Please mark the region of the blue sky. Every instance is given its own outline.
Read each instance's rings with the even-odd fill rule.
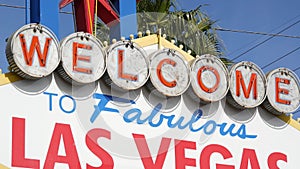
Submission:
[[[202,9],[218,23],[215,24],[222,28],[238,30],[244,30],[257,32],[276,33],[288,26],[300,20],[300,9],[299,11],[300,1],[296,0],[281,1],[267,0],[253,0],[249,1],[229,0],[224,1],[210,0],[199,0],[195,1],[189,0],[185,1],[183,0],[178,2],[181,4],[183,9],[190,9],[194,7],[198,4],[209,4],[209,6],[204,6]],[[251,61],[257,64],[261,67],[263,67],[278,58],[295,49],[300,46],[300,38],[296,39],[280,37],[275,37],[270,40],[245,54],[234,61],[246,60]],[[239,33],[225,32],[218,32],[220,37],[224,42],[226,49],[226,57],[232,59],[238,56],[252,47],[268,38],[269,37],[260,35]],[[278,67],[286,67],[292,70],[300,66],[300,50],[287,56],[283,59],[262,70],[267,72]],[[300,36],[300,23],[281,33],[287,35]],[[296,72],[300,76],[300,70]]]
[[[217,21],[216,26],[227,29],[236,30],[242,30],[275,34],[292,24],[296,24],[280,34],[295,36],[300,36],[300,23],[295,23],[300,20],[300,0],[289,0],[283,1],[275,0],[253,0],[249,1],[233,0],[177,0],[179,9],[188,10],[194,9],[201,4],[208,4],[208,6],[203,6],[201,9],[209,15],[212,19]],[[250,49],[270,37],[268,36],[242,33],[226,32],[217,31],[223,42],[226,49],[224,57],[231,59],[238,57],[234,62],[245,61],[252,61],[262,68],[279,58],[283,57],[282,59],[263,69],[265,73],[279,67],[285,67],[294,70],[300,66],[300,49],[284,57],[288,53],[300,47],[300,38],[274,37],[250,51]],[[5,39],[9,37],[12,33],[25,24],[25,10],[5,7],[0,6],[0,21],[1,25],[0,30],[0,67],[5,73],[7,66],[5,52],[5,48],[6,44]],[[60,14],[60,34],[59,38],[63,38],[74,31],[72,15],[66,14]],[[7,4],[12,5],[25,6],[24,0],[0,0],[0,4]],[[300,68],[295,72],[300,78]],[[64,11],[70,11],[71,7],[67,7]],[[240,55],[248,50],[250,52]]]

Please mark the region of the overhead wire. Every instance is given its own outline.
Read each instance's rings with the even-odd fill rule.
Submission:
[[[270,40],[275,37],[277,36],[270,36],[270,37],[259,43],[250,48],[244,52],[240,54],[232,59],[231,60],[233,61],[237,59],[246,54],[254,49]],[[280,34],[285,31],[294,26],[300,22],[300,20],[297,20],[297,21],[281,30],[275,34]]]
[[[228,55],[228,56],[232,55],[237,52],[247,47],[251,44],[253,44],[253,43],[258,41],[258,40],[262,38],[263,37],[258,37],[260,38],[257,38],[254,40],[250,42],[245,45],[244,45],[233,51],[226,55]],[[286,25],[290,23],[299,17],[300,17],[300,14],[288,20],[275,28],[274,28],[268,32],[273,32],[277,30],[285,25]]]
[[[300,66],[294,69],[292,70],[295,72],[299,70],[300,70]]]
[[[26,7],[24,6],[13,5],[5,4],[0,4],[0,7],[5,7],[19,9],[26,9]],[[66,14],[73,14],[73,12],[61,11],[59,11],[59,13]]]
[[[294,26],[300,22],[300,20],[297,20],[297,21],[290,25],[286,27],[280,31],[274,34],[270,33],[260,32],[251,31],[241,30],[228,29],[222,28],[215,28],[215,30],[222,31],[232,32],[241,33],[253,34],[260,35],[270,36],[270,37],[252,47],[247,50],[239,55],[230,60],[232,60],[233,61],[244,55],[254,49],[268,41],[275,37],[280,37],[293,38],[300,39],[300,36],[285,35],[281,33]],[[284,58],[300,49],[300,47],[297,47],[297,48],[280,57],[266,65],[261,68],[264,69],[269,66]],[[4,4],[0,4],[0,6],[5,7],[20,9],[27,9],[23,6],[14,5]],[[68,14],[73,14],[73,12],[59,11],[59,13]],[[298,71],[300,68],[300,67],[297,67],[297,68],[292,71]],[[95,29],[96,32],[97,25],[96,21],[94,27]],[[300,15],[297,16],[292,19],[299,17]],[[96,5],[96,9],[95,14],[97,11],[97,7]]]
[[[25,9],[25,7],[23,6],[12,5],[6,4],[0,4],[0,6],[5,7],[14,8],[21,9]]]
[[[287,53],[286,54],[279,57],[273,61],[269,63],[262,67],[262,69],[264,69],[275,63],[280,60],[286,57],[300,49],[300,46],[291,51]]]
[[[263,35],[275,37],[280,37],[293,38],[300,39],[300,36],[287,35],[283,34],[276,34],[261,32],[250,31],[244,30],[237,30],[231,29],[219,28],[215,28],[215,30],[222,31],[232,32],[239,33],[245,33],[250,34]]]

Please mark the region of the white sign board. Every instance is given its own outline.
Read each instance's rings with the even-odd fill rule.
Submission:
[[[78,92],[85,93],[85,97],[75,97],[64,88],[60,88],[64,83],[60,77],[55,75],[49,83],[47,89],[43,89],[37,94],[30,95],[22,85],[31,81],[20,81],[10,84],[0,86],[1,102],[0,126],[1,148],[0,160],[1,164],[13,168],[17,167],[24,168],[118,168],[169,168],[199,168],[203,169],[224,168],[270,168],[294,169],[298,164],[298,158],[300,134],[299,130],[293,127],[261,108],[249,109],[238,112],[227,104],[224,99],[215,103],[204,105],[200,105],[184,93],[178,100],[165,103],[175,107],[172,111],[162,111],[162,104],[152,105],[151,92],[144,86],[135,98],[129,98],[134,93],[128,93],[123,96],[110,96],[111,90],[102,82],[96,83],[94,90],[87,88],[74,91],[74,95]]]
[[[275,70],[266,77],[254,63],[248,62],[236,63],[229,72],[225,65],[216,56],[204,55],[188,63],[184,58],[188,54],[156,35],[136,41],[124,41],[113,44],[106,52],[100,42],[89,34],[77,33],[68,36],[58,48],[53,37],[44,34],[51,31],[39,25],[30,25],[23,27],[12,35],[8,43],[7,56],[13,72],[5,75],[0,74],[0,101],[1,105],[0,120],[0,169],[10,168],[79,169],[144,169],[189,169],[193,168],[210,169],[294,169],[298,163],[298,143],[300,139],[300,124],[287,115],[299,107],[300,86],[298,77],[290,70],[283,68]],[[53,66],[50,70],[48,66],[58,65],[56,72],[52,73]],[[13,80],[17,75],[26,79],[18,81]],[[157,49],[161,44],[165,44],[165,49]],[[33,29],[22,34],[24,28]],[[18,64],[18,60],[23,60],[24,64]],[[52,52],[47,52],[50,47]]]

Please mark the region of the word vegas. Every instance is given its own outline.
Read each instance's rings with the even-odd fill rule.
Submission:
[[[120,41],[111,45],[108,49],[104,48],[99,40],[90,34],[81,32],[74,33],[66,37],[59,43],[54,34],[47,28],[41,25],[35,24],[28,24],[19,29],[9,38],[6,49],[6,54],[11,70],[23,78],[32,79],[38,79],[49,75],[55,70],[68,82],[78,85],[91,83],[96,81],[102,77],[113,87],[127,91],[131,90],[135,90],[145,85],[156,89],[158,94],[164,95],[169,97],[178,96],[187,91],[193,98],[201,100],[205,102],[215,102],[227,96],[227,101],[232,105],[240,109],[257,107],[262,104],[266,109],[275,114],[288,113],[294,112],[298,108],[300,103],[299,80],[296,74],[290,70],[285,68],[278,68],[268,73],[266,77],[260,68],[253,63],[244,61],[234,64],[229,71],[219,58],[211,55],[204,55],[197,58],[188,63],[179,52],[171,49],[158,50],[149,56],[147,56],[144,50],[135,43],[131,41]]]
[[[259,160],[257,156],[258,152],[254,149],[244,148],[241,152],[241,156],[233,151],[222,145],[218,144],[209,144],[202,148],[196,142],[185,140],[181,140],[163,137],[160,144],[156,158],[152,159],[147,140],[144,134],[140,134],[132,133],[132,139],[133,139],[141,160],[145,169],[162,169],[164,164],[167,163],[166,156],[170,154],[169,149],[175,148],[175,163],[176,169],[185,169],[186,166],[195,167],[203,169],[210,169],[212,164],[208,165],[215,154],[219,154],[224,160],[237,159],[241,162],[237,166],[230,164],[214,163],[217,169],[232,169],[236,168],[245,169],[250,165],[252,169],[260,169],[260,166],[264,166],[268,165],[268,169],[279,169],[279,163],[287,164],[288,160],[288,156],[286,154],[279,152],[273,152],[267,155],[266,161]],[[111,141],[114,139],[110,131],[100,128],[94,128],[87,132],[84,139],[74,139],[72,130],[69,124],[56,123],[54,127],[43,167],[45,169],[53,169],[57,163],[67,164],[70,169],[79,169],[83,168],[90,169],[113,169],[116,162],[114,160],[110,153],[98,144],[97,140],[101,138]],[[31,168],[38,169],[42,167],[43,160],[25,157],[26,152],[31,150],[26,149],[25,142],[27,137],[26,130],[26,119],[13,117],[12,120],[12,148],[11,155],[13,167]],[[77,145],[79,141],[85,142],[88,149],[100,159],[102,163],[101,166],[96,166],[83,162],[79,157],[77,149]],[[185,150],[193,151],[197,151],[197,149],[201,151],[196,162],[196,158],[189,158],[184,154]],[[65,152],[65,156],[59,155],[59,147],[64,145]]]

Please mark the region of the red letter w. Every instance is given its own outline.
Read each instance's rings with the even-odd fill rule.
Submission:
[[[36,49],[39,61],[41,67],[45,67],[46,66],[46,62],[49,46],[52,39],[50,38],[46,38],[46,41],[45,41],[43,53],[41,53],[41,50],[39,40],[37,36],[33,36],[31,42],[30,48],[29,49],[29,53],[27,50],[26,41],[24,37],[24,34],[20,34],[19,36],[23,53],[25,61],[28,66],[31,66],[32,64],[34,52],[34,49]]]

